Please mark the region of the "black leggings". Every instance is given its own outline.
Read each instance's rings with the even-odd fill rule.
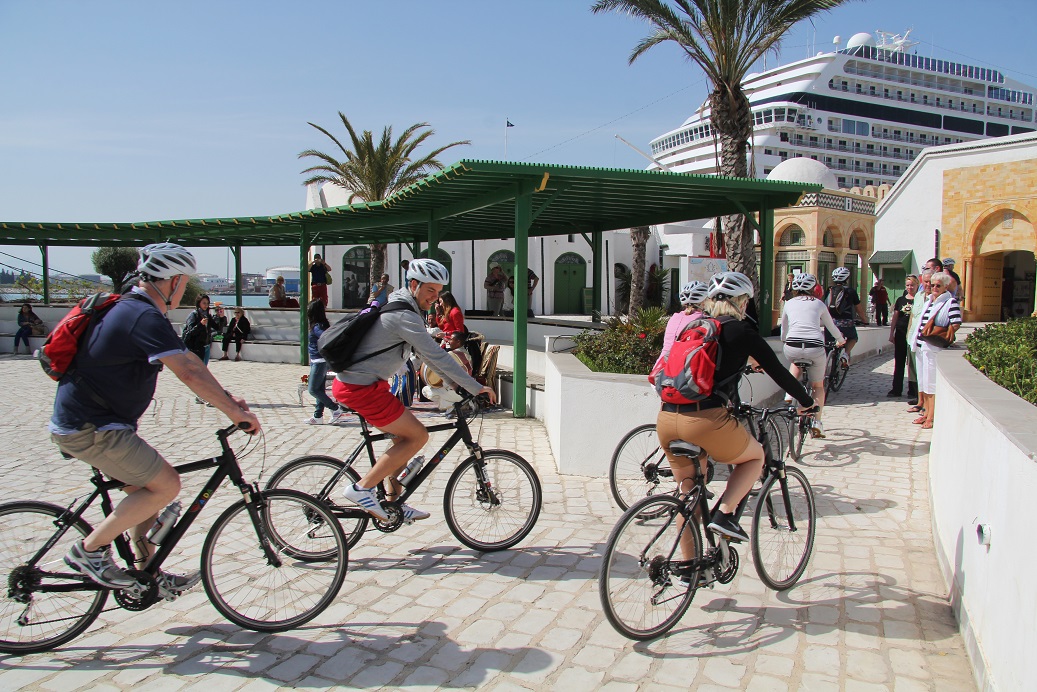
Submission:
[[[223,341],[223,353],[226,355],[229,351],[230,345],[232,342],[236,344],[237,348],[237,353],[240,354],[244,340],[244,338],[234,338],[234,339],[225,337]]]

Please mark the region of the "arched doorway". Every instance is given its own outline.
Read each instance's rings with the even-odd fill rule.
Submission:
[[[451,280],[446,286],[445,284],[443,291],[450,291],[452,283],[456,278],[453,271],[451,258],[449,254],[441,248],[436,248],[433,258],[434,259],[444,265],[450,274]],[[427,248],[421,252],[419,256],[423,258],[429,257],[428,250]]]
[[[369,247],[364,246],[357,246],[344,253],[342,263],[341,291],[343,308],[357,308],[366,304],[366,300],[370,292],[369,280],[371,260]]]
[[[1034,255],[1037,250],[1037,237],[1033,223],[1017,209],[1007,206],[991,210],[973,225],[972,244],[975,258],[970,267],[966,264],[966,276],[962,278],[966,284],[965,308],[968,320],[995,321],[1032,314],[1034,306],[1035,264]]]
[[[556,258],[554,270],[554,314],[580,314],[583,310],[583,290],[586,285],[586,260],[578,254],[573,252],[567,252]]]
[[[1010,319],[1030,316],[1034,312],[1035,304],[1035,279],[1037,279],[1037,263],[1033,252],[1022,250],[1003,253],[1002,270],[1003,279],[1001,297],[1001,319]]]
[[[489,275],[490,267],[494,264],[499,264],[504,274],[509,277],[513,276],[514,272],[515,256],[513,252],[506,250],[498,250],[490,255],[487,261],[487,268],[486,266],[487,275]]]

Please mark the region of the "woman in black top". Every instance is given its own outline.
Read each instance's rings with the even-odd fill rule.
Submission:
[[[719,345],[722,356],[713,381],[721,384],[722,391],[699,403],[684,405],[664,403],[657,419],[657,431],[661,446],[666,452],[678,484],[694,476],[694,467],[686,457],[672,455],[668,450],[670,442],[679,439],[694,443],[717,462],[735,465],[720,503],[707,528],[737,540],[748,541],[748,537],[735,520],[733,513],[761,474],[764,461],[764,450],[726,409],[727,401],[736,397],[739,377],[750,357],[781,387],[799,401],[804,411],[815,406],[812,397],[782,364],[753,323],[745,320],[747,304],[752,300],[754,289],[749,278],[739,272],[724,272],[710,279],[708,314],[721,320]]]
[[[186,318],[182,336],[186,347],[208,366],[212,338],[212,321],[210,313],[210,300],[208,296],[203,294],[196,299],[196,309]]]
[[[904,372],[908,354],[907,333],[915,294],[919,285],[918,276],[911,274],[905,280],[905,292],[895,302],[890,327],[889,342],[894,344],[894,369],[892,387],[886,397],[898,397],[902,395]],[[909,397],[917,396],[917,381],[909,375],[908,388]]]
[[[226,329],[223,339],[223,355],[219,360],[229,360],[228,355],[231,343],[235,344],[237,348],[237,353],[234,361],[242,361],[241,354],[243,342],[248,338],[251,330],[250,323],[245,314],[243,307],[235,307],[233,317]]]

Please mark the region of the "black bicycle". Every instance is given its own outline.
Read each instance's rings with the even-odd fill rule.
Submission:
[[[82,515],[99,498],[105,517],[114,510],[110,493],[125,486],[117,480],[108,480],[95,468],[91,479],[94,489],[84,500],[75,500],[66,507],[39,501],[19,501],[0,504],[0,577],[6,585],[6,595],[0,603],[0,653],[24,654],[46,651],[67,643],[85,631],[103,611],[110,592],[119,606],[132,612],[148,609],[161,599],[156,578],[160,569],[222,482],[229,477],[244,496],[220,514],[206,536],[201,555],[201,579],[210,601],[223,616],[241,627],[264,632],[279,632],[300,626],[323,612],[336,597],[347,572],[348,550],[344,535],[324,505],[301,492],[289,490],[260,491],[255,484],[245,481],[236,457],[226,438],[239,428],[232,426],[216,432],[223,451],[220,456],[175,466],[180,475],[215,468],[213,475],[169,532],[146,567],[137,562],[126,534],[113,541],[115,550],[137,582],[130,589],[112,590],[67,567],[62,560],[73,544],[93,531]],[[313,565],[313,552],[320,551],[324,563]]]
[[[702,528],[711,515],[705,477],[696,463],[692,488],[648,497],[633,504],[620,519],[608,538],[599,575],[599,597],[608,620],[619,633],[636,640],[652,639],[670,630],[687,610],[698,588],[732,581],[741,563],[732,540]],[[771,432],[767,425],[755,425],[753,420],[767,421],[774,416],[799,417],[795,407],[762,409],[740,404],[732,413],[750,424],[765,450],[765,479],[759,491],[752,491],[737,507],[736,518],[743,513],[752,497],[755,501],[750,539],[756,571],[768,588],[786,590],[797,582],[807,568],[816,532],[813,492],[803,472],[771,454],[767,439]],[[673,453],[697,459],[702,452],[696,445],[676,440],[669,447]]]
[[[790,458],[795,461],[800,460],[805,439],[812,434],[814,415],[808,414],[788,421],[789,439],[788,449]],[[809,394],[812,390],[809,380],[808,369],[811,363],[803,361],[796,361],[792,363],[799,368],[799,382]]]
[[[452,472],[447,482],[444,497],[444,515],[448,526],[456,538],[467,547],[485,552],[511,548],[528,535],[535,525],[542,507],[542,489],[537,475],[531,464],[516,453],[500,449],[483,450],[473,437],[467,421],[477,400],[468,395],[453,405],[453,422],[427,426],[429,432],[453,430],[452,434],[415,475],[407,479],[401,494],[390,501],[386,499],[387,481],[380,483],[376,493],[389,519],[379,520],[351,503],[344,504],[339,489],[347,483],[354,483],[362,477],[353,466],[364,452],[373,467],[376,457],[372,443],[390,438],[389,434],[373,432],[364,418],[357,413],[361,428],[362,440],[345,461],[325,455],[307,455],[288,462],[271,475],[267,488],[295,488],[317,497],[344,525],[347,546],[352,547],[359,541],[371,522],[378,531],[392,533],[406,523],[401,508],[406,501],[439,466],[459,442],[463,442],[469,453]]]

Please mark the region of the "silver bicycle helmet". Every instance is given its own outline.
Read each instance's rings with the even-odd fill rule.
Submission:
[[[444,265],[432,259],[420,258],[411,261],[407,271],[407,280],[415,279],[420,283],[433,283],[445,285],[450,282],[450,276],[448,271]]]
[[[160,280],[169,279],[178,275],[194,275],[197,271],[196,261],[193,255],[183,247],[174,243],[158,243],[146,246],[139,251],[138,271],[145,280]]]
[[[737,297],[744,295],[750,298],[754,297],[754,288],[750,278],[739,272],[730,271],[716,274],[711,278],[707,294],[710,299],[720,299]]]
[[[847,268],[843,267],[836,267],[832,272],[832,280],[836,282],[846,282],[850,276],[850,272]]]
[[[708,298],[708,285],[701,281],[691,281],[683,286],[679,295],[679,300],[682,306],[698,305]]]
[[[808,292],[812,291],[817,284],[817,280],[812,274],[806,273],[800,273],[795,275],[791,283],[791,289],[794,291],[801,291]]]

